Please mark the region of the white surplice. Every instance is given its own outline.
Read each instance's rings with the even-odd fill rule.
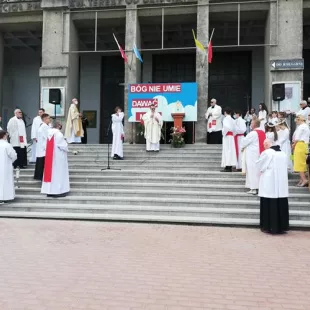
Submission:
[[[272,149],[268,149],[261,153],[260,157],[257,163],[258,168],[261,174],[259,182],[259,191],[258,196],[266,198],[288,198],[288,175],[286,167],[287,167],[287,157],[285,153],[281,151],[276,151]]]
[[[310,107],[306,106],[305,108],[301,108],[296,114],[296,116],[300,115],[304,117],[306,121],[308,118],[309,113],[310,115]]]
[[[221,167],[232,166],[236,166],[237,161],[235,143],[234,139],[235,129],[235,121],[230,115],[226,115],[223,121],[222,135],[223,134],[222,158],[222,160]],[[227,135],[227,133],[231,133],[233,135]]]
[[[205,117],[208,121],[207,126],[208,126],[207,130],[210,134],[212,132],[221,131],[222,129],[222,108],[218,105],[213,106],[215,107],[210,106],[205,114]]]
[[[7,130],[9,134],[10,140],[10,142],[13,147],[18,147],[23,148],[27,147],[27,140],[26,129],[24,121],[20,118],[19,120],[15,115],[14,117],[10,119],[7,126]],[[20,137],[23,137],[23,143],[20,142]]]
[[[31,131],[31,138],[33,142],[31,150],[31,156],[29,161],[33,163],[37,162],[36,161],[36,155],[37,141],[34,140],[35,139],[37,140],[38,138],[38,131],[40,127],[41,123],[42,125],[42,120],[40,116],[36,116],[33,120]]]
[[[276,144],[274,134],[274,132],[266,132],[266,139],[271,140],[269,141],[273,144],[271,145],[275,145]]]
[[[240,117],[235,120],[235,127],[236,125],[235,133],[238,146],[238,153],[237,160],[236,169],[242,169],[242,158],[241,147],[245,132],[247,131],[246,124],[245,120],[240,116]]]
[[[260,154],[259,149],[259,140],[257,132],[253,129],[243,140],[241,146],[242,150],[244,147],[246,151],[245,155],[246,163],[245,161],[246,175],[246,183],[245,187],[251,189],[251,190],[258,189],[260,173],[258,167],[256,163],[258,159]]]
[[[41,189],[41,193],[51,195],[58,195],[70,192],[69,172],[67,155],[68,151],[68,145],[62,133],[57,129],[49,129],[48,136],[48,141],[50,141],[54,135],[54,150],[52,162],[52,177],[51,182],[45,182],[43,177],[42,187]],[[47,168],[47,155],[46,153],[45,162],[45,167],[44,174]]]
[[[160,147],[161,131],[161,129],[163,125],[162,116],[157,112],[154,113],[154,114],[150,111],[143,115],[142,120],[143,120],[145,129],[144,136],[146,140],[146,150],[149,151],[159,151]],[[157,122],[155,119],[156,117],[158,120]]]
[[[1,139],[0,142],[0,201],[6,201],[15,199],[15,195],[14,176],[12,163],[17,159],[17,155],[15,151],[11,145],[5,140]]]
[[[260,120],[260,129],[264,131],[265,133],[265,125],[267,121],[267,113],[264,109],[263,111],[259,111],[258,119]]]
[[[46,123],[42,123],[38,130],[37,135],[37,141],[38,139],[36,150],[36,157],[45,157],[46,150],[46,146],[48,135],[50,128]]]
[[[124,113],[120,112],[118,116],[116,113],[111,116],[112,118],[112,127],[113,139],[112,146],[111,157],[114,157],[115,154],[122,158],[123,158],[123,139],[124,133],[123,124],[122,122],[124,117]]]
[[[286,129],[281,129],[278,131],[277,132],[278,137],[278,141],[275,143],[280,146],[281,151],[282,151],[286,154],[287,158],[287,162],[288,170],[292,172],[293,166],[291,158],[291,150],[290,133],[288,128],[284,128]]]

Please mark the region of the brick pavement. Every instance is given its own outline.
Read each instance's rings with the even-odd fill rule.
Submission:
[[[275,236],[266,235],[255,229],[209,227],[90,222],[0,219],[0,310],[26,309],[33,310],[68,310],[72,309],[101,310],[127,309],[140,310],[227,309],[235,310],[250,309],[310,309],[310,232],[293,231],[287,235]]]

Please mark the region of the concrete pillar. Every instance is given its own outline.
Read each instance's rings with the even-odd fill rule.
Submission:
[[[1,32],[0,35],[0,117],[2,116],[3,98],[3,74],[4,56],[4,45],[3,36]]]
[[[141,41],[139,20],[138,19],[138,13],[136,5],[128,5],[126,12],[126,33],[125,48],[127,52],[128,58],[128,64],[125,65],[125,76],[124,99],[124,106],[125,114],[127,114],[128,108],[128,84],[137,83],[141,83],[141,64],[139,60],[135,56],[132,52],[133,45],[135,44],[139,50]],[[126,142],[135,143],[136,139],[136,129],[135,123],[130,123],[127,121],[128,117],[125,120],[125,124],[124,129]]]
[[[57,8],[47,9],[43,11],[43,22],[42,45],[42,66],[40,70],[41,87],[65,87],[65,113],[67,113],[71,99],[79,96],[79,57],[77,53],[71,54],[66,52],[78,50],[78,40],[77,31],[70,17],[70,14],[63,14],[63,10],[62,6]]]
[[[196,81],[198,84],[198,94],[197,121],[195,131],[195,142],[206,142],[207,126],[205,118],[205,113],[208,107],[208,62],[207,57],[197,50],[196,55]],[[209,5],[208,7],[209,0],[198,0],[197,13],[197,39],[205,46],[207,45],[209,37]]]
[[[303,70],[293,71],[271,71],[271,60],[282,59],[293,59],[302,58],[303,50],[303,0],[297,0],[291,1],[283,0],[279,0],[279,4],[278,9],[276,2],[271,3],[266,25],[265,40],[266,44],[277,44],[274,46],[269,46],[265,47],[265,102],[269,110],[278,107],[272,107],[272,82],[281,81],[301,81],[301,85],[303,85]],[[277,14],[279,19],[277,24]]]

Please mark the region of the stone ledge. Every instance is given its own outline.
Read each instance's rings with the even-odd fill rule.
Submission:
[[[67,77],[68,75],[68,67],[42,67],[40,68],[40,72],[39,74],[41,78],[44,77],[48,77],[46,78],[53,77]]]
[[[41,8],[44,9],[49,9],[60,8],[67,7],[67,9],[69,5],[69,1],[67,0],[42,0],[41,4]]]

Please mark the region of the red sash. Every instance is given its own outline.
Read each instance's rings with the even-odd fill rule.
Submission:
[[[226,136],[233,136],[233,132],[230,131],[226,133]]]
[[[209,128],[213,128],[211,127],[216,126],[216,120],[212,120],[209,124]]]
[[[259,153],[261,154],[264,150],[264,142],[266,138],[265,132],[259,129],[255,129],[255,131],[256,131],[258,135],[259,145]]]
[[[52,179],[52,169],[53,165],[54,147],[54,136],[49,140],[47,141],[46,150],[45,160],[44,173],[44,177],[43,182],[48,183],[50,183]]]
[[[238,141],[238,137],[243,136],[245,135],[243,134],[237,134],[234,136],[235,144],[237,158],[238,160],[239,154],[239,148]]]
[[[24,143],[24,137],[23,136],[19,136],[19,141],[20,143]]]

